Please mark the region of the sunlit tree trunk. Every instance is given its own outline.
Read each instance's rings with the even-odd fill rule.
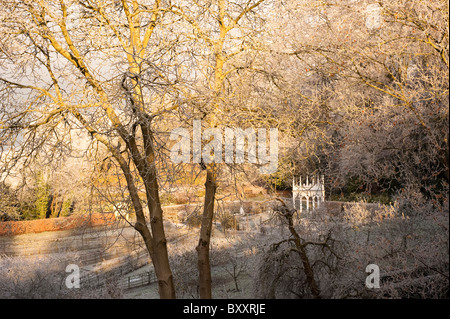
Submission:
[[[212,228],[212,224],[214,213],[214,206],[216,187],[216,174],[213,168],[208,168],[205,185],[205,190],[204,207],[201,225],[199,242],[196,249],[198,254],[199,285],[199,290],[200,298],[207,299],[212,298],[211,280],[211,271],[209,254],[210,248],[210,243]]]

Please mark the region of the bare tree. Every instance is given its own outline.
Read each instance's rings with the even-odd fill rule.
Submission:
[[[10,164],[28,163],[42,147],[48,145],[62,145],[67,132],[74,128],[81,128],[106,150],[121,169],[137,220],[133,226],[142,236],[155,268],[161,298],[175,298],[173,279],[169,265],[159,192],[154,123],[155,119],[178,107],[176,103],[167,102],[167,96],[172,94],[170,81],[156,64],[164,62],[155,60],[162,55],[161,35],[156,32],[161,24],[164,2],[156,0],[151,3],[135,1],[6,1],[2,1],[1,27],[4,37],[2,41],[1,64],[6,71],[0,77],[2,98],[1,125],[2,154]],[[53,158],[58,154],[58,147],[53,147]],[[137,183],[142,183],[145,192],[140,192]]]
[[[232,74],[237,72],[241,66],[234,64],[243,52],[251,49],[252,36],[256,34],[255,26],[259,17],[255,11],[265,0],[232,1],[224,0],[195,1],[192,7],[183,2],[172,6],[172,11],[183,19],[189,27],[197,36],[194,45],[198,51],[207,53],[202,53],[206,58],[203,62],[206,67],[200,68],[200,72],[206,75],[200,79],[207,89],[201,98],[202,103],[200,108],[201,118],[212,128],[217,128],[221,126],[229,115],[230,109],[228,105],[230,87],[227,83]],[[204,207],[199,239],[197,247],[198,258],[200,298],[211,298],[211,273],[209,257],[209,250],[216,193],[219,169],[216,162],[205,163],[201,162],[206,172]]]

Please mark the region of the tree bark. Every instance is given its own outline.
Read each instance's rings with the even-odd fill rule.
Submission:
[[[175,299],[176,297],[173,277],[170,266],[167,248],[167,242],[163,222],[163,212],[161,206],[159,195],[158,185],[156,177],[156,172],[153,172],[154,166],[151,170],[151,173],[149,177],[149,181],[145,182],[149,209],[150,213],[150,226],[152,230],[153,238],[153,247],[154,255],[152,258],[158,283],[159,293],[161,299]]]
[[[201,299],[212,299],[211,278],[211,272],[209,254],[209,249],[212,227],[212,223],[214,208],[214,204],[216,188],[216,174],[213,168],[207,168],[207,175],[205,185],[205,197],[203,214],[202,218],[199,242],[196,248],[198,255],[199,285],[199,293]]]
[[[127,182],[127,185],[136,215],[136,219],[135,229],[141,234],[153,264],[158,282],[159,294],[161,299],[176,299],[173,277],[169,263],[167,248],[167,243],[164,230],[163,221],[163,213],[160,202],[156,168],[152,162],[144,159],[136,152],[136,147],[128,140],[128,147],[139,172],[144,182],[150,215],[150,222],[151,232],[147,225],[144,211],[131,172],[130,168],[120,154],[115,154],[118,160]],[[151,144],[147,147],[151,148]],[[152,149],[147,152],[152,152]]]

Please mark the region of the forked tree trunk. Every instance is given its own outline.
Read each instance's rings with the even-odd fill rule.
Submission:
[[[161,299],[174,299],[176,298],[173,278],[169,263],[167,248],[167,243],[164,231],[163,222],[163,214],[160,202],[159,195],[158,184],[156,176],[156,170],[154,166],[149,165],[139,166],[139,172],[144,181],[150,216],[150,222],[151,232],[146,222],[146,218],[130,168],[124,159],[120,155],[116,155],[127,182],[127,186],[133,205],[136,215],[135,229],[139,232],[143,239],[153,264],[158,282],[159,294]],[[141,165],[144,165],[143,162],[136,161]]]
[[[212,222],[214,210],[214,206],[216,187],[216,176],[214,169],[208,168],[207,171],[207,175],[205,185],[205,196],[204,207],[201,225],[199,242],[196,248],[198,255],[199,285],[199,293],[201,299],[212,299],[211,281],[211,270],[210,265],[209,250],[212,227]]]
[[[315,299],[321,299],[320,290],[314,276],[314,272],[309,259],[308,256],[305,245],[302,244],[300,237],[294,227],[293,222],[292,214],[286,214],[285,216],[288,221],[288,227],[293,239],[304,268],[304,272],[306,276],[308,285],[309,285],[312,294]]]
[[[277,200],[281,202],[283,208],[280,212],[283,217],[287,220],[288,224],[288,228],[290,232],[296,248],[295,250],[299,255],[303,265],[303,270],[307,280],[310,289],[312,294],[315,299],[321,299],[321,293],[318,284],[315,279],[314,272],[307,253],[306,246],[308,244],[303,244],[301,239],[299,235],[294,226],[293,217],[295,210],[290,210],[282,199],[277,198]]]

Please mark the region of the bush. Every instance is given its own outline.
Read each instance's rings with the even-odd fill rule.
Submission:
[[[193,298],[197,299],[199,297],[198,284],[197,254],[195,250],[190,250],[190,251],[175,253],[171,255],[170,260],[171,269],[174,277],[175,286],[177,293],[178,298]]]
[[[202,219],[202,215],[200,211],[199,210],[195,210],[189,215],[185,218],[185,222],[186,224],[189,228],[194,227],[200,227]]]
[[[101,290],[81,281],[80,288],[67,288],[66,283],[66,278],[70,273],[65,271],[68,264],[76,263],[78,259],[77,256],[69,256],[65,257],[52,255],[54,256],[24,257],[14,257],[0,256],[0,298],[5,299],[74,299],[85,298],[89,299],[98,298],[112,298],[121,297],[119,282],[110,278],[106,282],[106,288]]]
[[[220,223],[224,231],[224,232],[229,229],[239,228],[239,224],[234,214],[232,213],[228,210],[224,210],[218,213],[217,219]]]
[[[15,299],[34,299],[57,298],[69,298],[74,293],[65,287],[64,281],[67,274],[61,266],[63,261],[53,257],[49,258],[39,257],[30,258],[17,257],[13,258],[4,256],[0,258],[0,298]]]
[[[19,212],[20,204],[15,194],[9,186],[3,183],[0,183],[0,221],[9,221],[20,220],[20,210]]]
[[[50,185],[43,179],[43,174],[39,173],[36,177],[36,186],[34,191],[35,193],[35,200],[36,218],[43,219],[48,217],[47,214],[49,206],[50,190]]]

